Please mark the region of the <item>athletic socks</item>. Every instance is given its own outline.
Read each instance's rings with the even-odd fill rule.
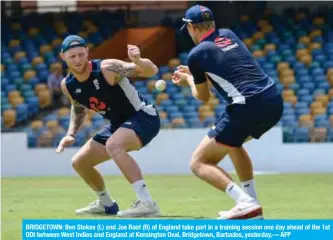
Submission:
[[[255,184],[254,179],[252,179],[241,183],[241,185],[244,191],[250,196],[255,199],[257,199],[257,196],[255,188]]]
[[[112,199],[111,199],[109,194],[107,190],[105,189],[102,191],[96,191],[96,194],[98,198],[100,203],[105,206],[109,207],[113,205],[114,203]]]
[[[152,202],[152,198],[144,181],[145,180],[140,180],[138,181],[133,183],[132,185],[134,190],[136,194],[137,199],[143,201],[147,201]]]
[[[252,202],[253,200],[244,190],[235,183],[234,182],[230,182],[227,186],[225,191],[236,203],[241,202]]]

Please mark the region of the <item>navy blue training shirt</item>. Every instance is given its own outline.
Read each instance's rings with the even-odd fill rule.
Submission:
[[[262,92],[269,88],[274,84],[274,80],[269,77],[262,69],[259,64],[248,50],[244,43],[229,29],[221,29],[208,32],[197,46],[192,49],[188,56],[188,67],[194,77],[195,84],[206,82],[206,75],[220,94],[230,103],[246,104],[246,99],[252,96]]]
[[[135,115],[138,111],[142,110],[151,115],[156,115],[156,112],[152,105],[139,93],[127,78],[122,78],[117,85],[111,86],[106,80],[101,70],[101,64],[102,60],[95,59],[91,61],[91,73],[88,79],[84,82],[80,82],[70,73],[65,80],[66,85],[71,97],[82,105],[99,113],[106,119],[110,120],[112,128],[116,128]]]

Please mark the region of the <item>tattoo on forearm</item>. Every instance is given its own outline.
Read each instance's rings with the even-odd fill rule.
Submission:
[[[121,76],[122,77],[134,77],[138,76],[139,73],[138,69],[136,65],[132,63],[125,63],[121,61],[117,60],[114,60],[105,68],[109,71],[111,71]]]
[[[71,108],[71,113],[70,124],[68,130],[68,134],[70,134],[75,135],[80,127],[84,121],[85,115],[86,115],[86,111],[85,107],[79,104],[78,102],[74,101]]]

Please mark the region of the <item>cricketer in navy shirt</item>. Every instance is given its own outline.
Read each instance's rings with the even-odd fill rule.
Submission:
[[[217,142],[232,147],[241,147],[244,142],[250,137],[258,139],[266,132],[278,123],[282,115],[283,109],[283,99],[276,87],[275,81],[266,74],[241,40],[230,29],[219,29],[213,28],[208,31],[199,39],[191,38],[198,44],[190,52],[188,56],[188,69],[192,75],[195,86],[194,95],[204,101],[208,100],[210,96],[208,87],[203,83],[210,81],[217,91],[229,104],[222,116],[217,116],[217,120],[207,135],[211,138],[215,138]],[[202,6],[188,10],[187,17],[182,19],[186,22],[194,24],[196,23],[205,22],[205,18],[212,19],[210,10]]]
[[[262,92],[270,88],[274,85],[274,80],[269,77],[261,68],[257,61],[253,57],[244,44],[230,29],[221,29],[219,30],[210,30],[207,34],[195,48],[193,48],[188,57],[188,66],[194,78],[195,83],[198,84],[203,83],[206,79],[206,74],[217,91],[230,103],[246,104],[246,99],[252,96]],[[272,89],[271,94],[276,94],[276,91]]]
[[[215,23],[212,11],[205,6],[195,5],[187,10],[183,19],[184,25],[192,39],[197,46],[192,49],[188,56],[188,67],[179,65],[172,78],[174,84],[181,85],[186,82],[190,86],[193,96],[205,102],[211,98],[209,81],[216,88],[217,92],[227,100],[229,104],[221,116],[216,116],[217,120],[197,147],[193,153],[190,164],[192,172],[198,177],[216,188],[225,192],[237,205],[229,211],[218,211],[219,219],[223,220],[232,219],[264,219],[262,206],[259,204],[254,185],[252,162],[246,151],[242,146],[244,142],[251,138],[259,138],[279,122],[283,111],[283,102],[281,94],[277,91],[274,80],[267,76],[239,38],[229,29],[216,29]],[[242,187],[238,186],[224,170],[217,165],[228,154],[235,168]]]
[[[188,66],[196,85],[203,83],[208,80],[226,100],[229,104],[226,109],[223,115],[219,117],[214,126],[208,133],[209,138],[215,137],[216,141],[231,147],[240,147],[249,136],[257,139],[276,124],[280,120],[283,109],[283,101],[279,92],[277,91],[274,80],[269,77],[262,69],[241,40],[229,29],[209,30],[197,46],[192,49],[188,56]]]

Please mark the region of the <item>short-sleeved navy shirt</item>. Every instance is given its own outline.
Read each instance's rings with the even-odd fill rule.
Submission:
[[[146,98],[137,91],[128,78],[122,78],[117,85],[111,86],[105,79],[101,69],[102,59],[94,59],[88,64],[91,64],[91,73],[88,80],[83,82],[79,82],[72,73],[67,76],[65,82],[68,90],[72,98],[84,106],[97,112],[103,116],[104,118],[109,120],[114,128],[118,128],[123,123],[137,114],[138,111],[142,110],[153,115],[156,115],[156,111]]]
[[[205,82],[207,76],[220,94],[230,103],[246,104],[246,99],[252,96],[262,92],[274,85],[274,80],[269,77],[263,70],[242,41],[229,29],[221,29],[208,32],[197,46],[192,49],[188,56],[188,66],[192,74],[193,74],[195,83],[198,84]]]

